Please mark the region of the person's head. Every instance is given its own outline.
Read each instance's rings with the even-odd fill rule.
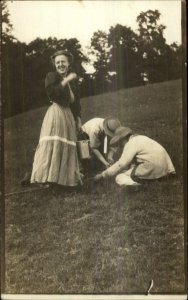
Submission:
[[[124,147],[124,146],[128,141],[130,137],[133,133],[131,129],[129,127],[125,127],[121,126],[117,128],[115,132],[114,136],[110,142],[110,145],[113,146],[117,146]]]
[[[111,137],[113,137],[116,129],[121,126],[121,124],[119,120],[115,118],[107,117],[109,118],[105,118],[103,123],[103,127],[105,134]]]
[[[71,53],[66,50],[59,50],[53,54],[51,58],[52,62],[55,67],[57,72],[62,76],[66,75],[73,61],[73,57]]]

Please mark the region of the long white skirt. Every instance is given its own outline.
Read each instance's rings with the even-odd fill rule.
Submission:
[[[81,182],[77,152],[76,143],[76,131],[74,118],[71,111],[69,107],[62,107],[54,102],[48,109],[44,118],[41,130],[39,142],[34,158],[32,173],[31,178],[31,183],[44,183],[48,182],[68,186],[76,186]]]

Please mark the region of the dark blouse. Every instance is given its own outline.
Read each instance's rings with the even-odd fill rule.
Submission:
[[[78,84],[77,80],[75,80],[69,83],[69,84],[74,95],[75,100],[71,105],[70,102],[70,91],[68,86],[63,87],[61,84],[62,79],[60,75],[56,72],[49,72],[46,77],[45,80],[45,87],[47,95],[50,101],[55,102],[59,104],[64,107],[65,107],[69,106],[72,112],[75,119],[79,116],[81,115],[80,97],[79,96]]]

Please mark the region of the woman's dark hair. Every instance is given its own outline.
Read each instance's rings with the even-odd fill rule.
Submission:
[[[51,57],[51,60],[54,67],[55,65],[55,57],[60,56],[58,55],[63,55],[67,57],[70,64],[74,63],[73,62],[73,56],[69,51],[65,50],[58,50],[60,51],[56,51]]]

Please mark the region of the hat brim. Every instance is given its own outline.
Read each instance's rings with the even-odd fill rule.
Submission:
[[[103,123],[103,127],[105,134],[111,137],[115,136],[114,135],[114,133],[109,130],[107,126],[108,122],[108,120],[113,119],[110,117],[106,117],[108,118],[105,118]]]
[[[110,145],[114,145],[121,141],[122,139],[132,134],[132,131],[128,132],[124,132],[120,134],[122,135],[116,136],[115,136],[111,139],[110,144]]]

